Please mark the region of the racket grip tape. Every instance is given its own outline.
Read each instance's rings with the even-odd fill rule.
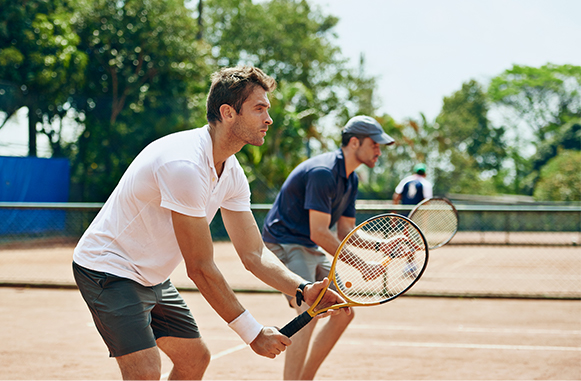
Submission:
[[[310,322],[314,318],[306,311],[299,315],[287,324],[281,329],[279,331],[283,334],[289,338],[296,333]]]

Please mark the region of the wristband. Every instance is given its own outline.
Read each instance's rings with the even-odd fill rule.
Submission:
[[[312,284],[312,282],[305,282],[307,281],[303,282],[297,287],[296,292],[296,296],[295,294],[297,306],[301,306],[301,305],[304,300],[304,293],[303,295],[304,290],[307,285]]]
[[[261,331],[264,326],[258,323],[248,310],[246,310],[231,322],[227,325],[236,332],[242,339],[246,344],[250,344],[254,341]]]

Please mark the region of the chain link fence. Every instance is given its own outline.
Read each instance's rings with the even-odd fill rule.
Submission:
[[[456,205],[460,221],[458,233],[448,245],[430,252],[430,261],[425,275],[410,292],[417,295],[434,296],[549,298],[581,299],[581,206],[543,205]],[[99,211],[103,204],[71,203],[0,203],[0,285],[41,285],[71,287],[70,266],[73,247]],[[358,204],[358,223],[380,213],[410,211],[410,206],[363,202]],[[228,242],[228,237],[218,213],[211,225],[213,239],[217,242]],[[254,204],[253,209],[258,225],[262,226],[266,214],[270,208],[270,204]],[[188,279],[175,279],[176,286],[192,287]]]

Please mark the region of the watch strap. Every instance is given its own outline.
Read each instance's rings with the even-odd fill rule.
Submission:
[[[301,306],[301,305],[304,300],[304,290],[307,285],[312,284],[312,282],[308,282],[307,281],[303,282],[297,287],[296,292],[296,300],[297,306]]]

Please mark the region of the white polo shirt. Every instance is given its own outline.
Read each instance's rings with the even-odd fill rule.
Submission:
[[[250,191],[247,179],[234,154],[226,160],[222,174],[219,179],[213,162],[212,145],[209,129],[205,127],[171,134],[152,142],[136,157],[105,204],[80,240],[74,251],[73,259],[78,264],[87,268],[131,279],[145,286],[153,286],[166,280],[183,258],[176,239],[171,218],[171,211],[195,217],[206,217],[209,225],[219,208],[237,211],[250,211]]]

